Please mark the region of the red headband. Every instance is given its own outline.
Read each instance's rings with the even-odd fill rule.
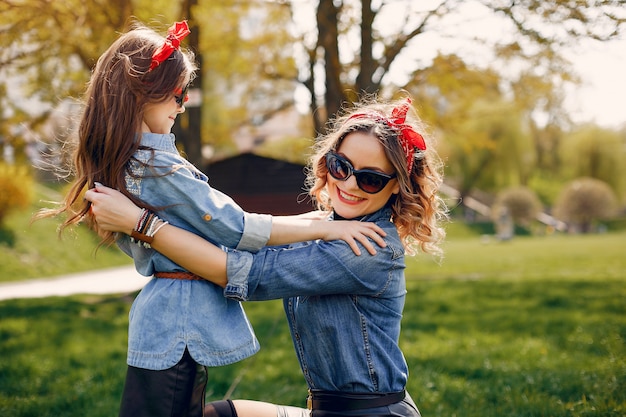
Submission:
[[[418,133],[409,125],[405,124],[406,116],[411,104],[411,99],[407,97],[406,102],[392,110],[391,118],[387,118],[381,114],[375,113],[360,113],[352,115],[349,119],[358,118],[371,118],[385,122],[389,126],[399,131],[399,139],[402,147],[407,158],[408,173],[410,173],[413,167],[415,148],[425,152],[427,146],[422,136]]]
[[[173,51],[179,48],[181,42],[187,35],[191,33],[186,20],[181,22],[177,22],[168,29],[168,33],[164,44],[155,51],[152,56],[152,59],[149,71],[153,70],[155,68],[168,58],[169,58]]]

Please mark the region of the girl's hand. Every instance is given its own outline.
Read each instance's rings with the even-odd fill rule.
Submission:
[[[357,244],[357,242],[364,246],[371,255],[376,255],[376,250],[370,239],[374,241],[379,247],[385,247],[386,244],[383,238],[386,234],[383,229],[374,223],[344,220],[339,221],[320,221],[322,234],[322,239],[326,241],[335,240],[344,240],[350,247],[356,255],[360,255],[361,252]]]
[[[95,188],[88,190],[85,195],[85,199],[91,202],[91,212],[100,229],[115,232],[122,232],[129,235],[131,234],[141,214],[141,209],[120,192],[111,188],[96,183]]]

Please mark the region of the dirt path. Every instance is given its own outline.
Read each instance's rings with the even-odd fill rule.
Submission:
[[[132,292],[141,289],[151,278],[142,276],[136,272],[133,266],[120,267],[74,274],[63,276],[0,284],[0,300],[19,298],[34,298],[54,296],[66,296],[76,294],[111,294]]]

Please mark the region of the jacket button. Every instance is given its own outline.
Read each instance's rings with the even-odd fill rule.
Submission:
[[[209,221],[212,220],[212,216],[209,214],[205,214],[203,217],[203,218],[205,221]]]

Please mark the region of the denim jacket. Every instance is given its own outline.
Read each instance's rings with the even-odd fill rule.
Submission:
[[[227,297],[240,300],[263,300],[283,298],[294,346],[305,378],[310,389],[359,393],[380,393],[400,391],[405,388],[408,376],[408,368],[398,343],[406,291],[404,275],[405,261],[403,248],[397,230],[391,221],[391,209],[385,208],[361,220],[375,222],[387,232],[385,248],[378,248],[375,257],[363,250],[361,256],[356,256],[344,241],[316,241],[284,247],[267,247],[254,254],[229,250],[227,260],[228,284],[224,291]]]
[[[258,351],[259,345],[240,303],[223,297],[222,289],[206,281],[198,281],[154,278],[146,284],[131,306],[127,363],[131,366],[154,370],[168,369],[178,363],[186,347],[196,362],[206,366],[219,366],[242,360]],[[207,177],[182,157],[176,149],[174,135],[143,133],[141,140],[142,148],[133,157],[150,165],[146,166],[131,159],[130,172],[126,176],[126,186],[130,192],[151,206],[159,208],[158,215],[172,224],[202,236],[216,244],[238,249],[255,251],[265,245],[271,232],[271,216],[246,213],[229,197],[209,186]],[[135,267],[140,274],[149,276],[156,272],[184,271],[184,269],[152,249],[146,249],[131,242],[126,235],[118,239],[119,247],[134,259]]]

